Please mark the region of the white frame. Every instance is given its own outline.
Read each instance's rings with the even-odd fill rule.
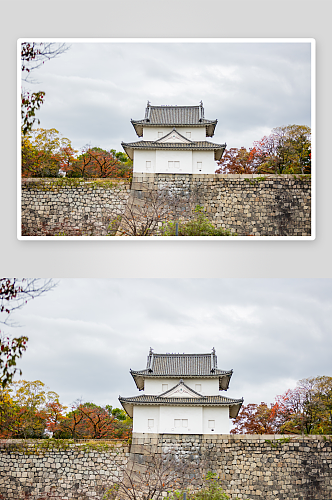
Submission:
[[[282,240],[295,240],[300,241],[315,240],[316,236],[316,100],[316,41],[312,38],[109,38],[94,38],[90,39],[80,38],[34,38],[29,37],[18,39],[17,44],[17,156],[18,160],[17,187],[17,240],[74,240],[78,241],[89,240],[105,240],[109,241],[118,240],[127,241],[134,240],[157,241],[171,240],[183,241],[198,240],[239,241]],[[21,106],[21,65],[20,60],[21,42],[36,42],[93,43],[133,43],[137,44],[144,43],[214,43],[311,43],[311,124],[312,138],[311,197],[311,236],[305,236],[230,236],[226,237],[212,236],[208,237],[198,236],[177,237],[173,236],[164,237],[151,235],[148,239],[143,236],[60,236],[22,236],[21,230],[21,124],[20,110]]]

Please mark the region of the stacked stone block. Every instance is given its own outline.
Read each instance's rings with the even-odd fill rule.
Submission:
[[[134,174],[132,186],[127,182],[112,182],[83,181],[76,184],[48,180],[22,179],[22,234],[29,236],[46,235],[47,231],[53,231],[57,234],[100,236],[107,235],[111,215],[115,208],[122,209],[128,200],[130,192],[138,195],[149,188],[176,193],[184,197],[191,196],[206,210],[206,214],[215,227],[222,227],[241,236],[311,236],[311,176],[275,175],[263,176],[253,175],[217,174],[213,175],[165,174]]]
[[[105,492],[110,487],[111,479],[118,474],[119,467],[127,464],[129,453],[129,446],[124,446],[121,441],[111,446],[109,451],[105,451],[90,449],[80,450],[81,445],[72,445],[67,449],[41,450],[32,443],[28,444],[23,451],[16,450],[2,444],[0,448],[0,500],[17,500],[26,499],[37,500],[51,498],[62,500],[68,499],[85,500],[92,497],[97,500],[101,500]]]
[[[206,467],[220,478],[223,489],[232,499],[238,498],[252,500],[332,500],[332,437],[318,436],[239,435],[151,435],[138,433],[133,436],[132,452],[141,453],[149,453],[150,448],[156,454],[178,453],[185,456],[190,460],[200,459],[204,462]]]
[[[233,499],[237,498],[255,500],[332,500],[332,436],[220,435],[200,435],[134,434],[131,449],[120,442],[115,443],[108,451],[86,447],[82,449],[82,445],[70,445],[69,449],[54,449],[37,453],[32,443],[24,450],[10,449],[10,443],[3,441],[0,447],[0,500],[19,500],[23,499],[38,500],[49,498],[60,499],[86,500],[91,499],[102,500],[114,474],[119,474],[122,466],[126,466],[132,457],[152,454],[179,454],[191,460],[201,460],[205,464],[205,468],[217,474],[226,493]]]
[[[237,174],[195,175],[183,174],[135,174],[133,180],[133,189],[141,190],[144,185],[164,190],[174,191],[185,196],[189,194],[196,198],[199,205],[203,206],[211,222],[217,227],[222,227],[241,236],[309,236],[311,232],[311,181],[310,176],[279,175],[270,175],[262,176],[254,174],[241,175]]]
[[[22,179],[22,234],[32,236],[44,236],[52,232],[56,234],[73,236],[77,235],[98,236],[107,235],[108,226],[110,222],[110,215],[115,208],[121,209],[127,202],[130,190],[130,183],[125,181],[105,182],[90,181],[72,182],[37,179]]]

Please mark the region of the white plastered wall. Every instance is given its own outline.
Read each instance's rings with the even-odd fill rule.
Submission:
[[[160,409],[160,415],[159,432],[162,433],[189,434],[202,434],[202,420],[203,408],[199,406],[195,407],[185,406],[186,407],[176,406],[162,406]],[[175,419],[182,421],[187,421],[187,427],[175,427]]]
[[[163,173],[170,173],[195,174],[199,173],[206,174],[214,174],[218,166],[214,159],[214,151],[185,151],[164,149],[166,150],[134,150],[134,155],[133,168],[134,172]],[[179,162],[179,168],[175,168],[175,163],[173,163],[173,167],[170,167],[169,161],[175,162]],[[201,171],[198,170],[197,162],[201,162]]]
[[[152,433],[159,433],[159,425],[160,407],[156,406],[149,406],[146,405],[142,406],[133,406],[133,432]],[[149,420],[153,420],[153,427],[149,427]]]
[[[201,173],[204,174],[214,174],[218,166],[214,158],[214,151],[193,151],[192,160],[192,173],[197,174]],[[199,169],[198,162],[200,162],[202,170],[200,172]]]
[[[178,132],[185,137],[187,137],[187,131],[192,136],[187,138],[192,141],[202,141],[206,140],[206,131],[205,127],[174,127]],[[142,140],[149,141],[155,141],[159,139],[159,132],[162,137],[164,136],[173,130],[173,127],[143,127],[143,135]]]
[[[192,174],[192,151],[188,150],[183,151],[177,150],[156,150],[156,173],[173,173]],[[170,161],[176,163],[174,162],[179,162],[179,168],[172,167],[168,166]]]
[[[198,434],[229,434],[230,430],[229,410],[228,406],[224,407],[181,406],[153,406],[143,405],[141,406],[134,406],[133,411],[133,432],[144,433]],[[213,421],[213,426],[209,425],[209,421]]]
[[[156,151],[150,150],[134,150],[133,171],[136,172],[150,172],[152,173],[156,171]],[[147,162],[151,162],[150,165],[151,165],[150,170],[147,167]]]
[[[227,406],[221,407],[203,407],[203,434],[229,434],[230,430],[229,407]],[[215,422],[212,428],[209,425],[209,421]]]
[[[183,379],[183,381],[187,386],[205,396],[219,395],[219,378],[211,379],[194,379]],[[180,382],[180,378],[176,379],[151,378],[145,379],[144,386],[144,393],[148,395],[158,395],[167,390],[169,390]],[[169,385],[167,389],[163,390],[162,386],[166,384]],[[196,389],[196,385],[201,385],[201,389],[197,388]]]

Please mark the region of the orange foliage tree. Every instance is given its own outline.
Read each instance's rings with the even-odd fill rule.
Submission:
[[[13,438],[39,438],[46,437],[45,431],[52,426],[53,421],[59,422],[63,416],[66,407],[59,402],[59,396],[55,392],[48,389],[43,382],[38,380],[30,382],[31,381],[20,380],[9,385],[0,392],[0,437]]]
[[[87,438],[98,439],[127,439],[131,436],[132,423],[132,419],[126,416],[125,412],[117,408],[113,409],[111,405],[99,406],[89,402],[85,403],[77,400],[73,405],[71,410],[64,418],[60,419],[58,423],[53,429],[55,438],[89,439]]]
[[[21,149],[22,177],[60,177],[62,169],[70,168],[76,160],[76,155],[77,151],[72,148],[70,140],[64,137],[55,129],[43,129],[40,128],[31,130],[26,136],[22,134],[21,143]]]
[[[257,169],[260,162],[260,156],[258,153],[256,148],[249,149],[249,151],[243,147],[239,149],[233,148],[225,151],[220,161],[218,161],[219,168],[217,169],[215,173],[220,174],[253,174],[257,173]]]
[[[231,434],[276,434],[280,433],[282,426],[288,417],[288,413],[286,407],[277,402],[269,406],[263,402],[258,405],[256,404],[249,404],[245,406],[242,406],[240,413],[234,420],[234,427],[231,431]]]
[[[21,155],[22,177],[59,177],[63,176],[81,178],[130,178],[132,174],[132,161],[124,153],[113,150],[106,151],[98,147],[85,146],[78,156],[78,151],[73,148],[70,140],[64,137],[55,129],[39,129],[32,129],[27,135],[22,132],[21,143]]]
[[[67,165],[63,164],[62,167],[62,171],[66,172],[67,177],[99,178],[129,178],[132,174],[132,166],[128,163],[124,163],[118,159],[114,150],[107,151],[97,147],[86,146],[76,160]]]

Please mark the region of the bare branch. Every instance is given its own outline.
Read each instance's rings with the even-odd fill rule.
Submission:
[[[0,323],[14,326],[14,324],[9,322],[9,318],[13,311],[19,309],[30,300],[40,296],[57,286],[53,279],[25,278],[21,279],[15,278],[0,278],[0,314],[7,316],[3,319],[0,319]]]
[[[21,45],[21,68],[23,76],[22,77],[23,80],[28,82],[33,83],[29,78],[31,71],[35,70],[43,65],[45,61],[52,59],[62,54],[67,51],[70,47],[70,45],[63,43],[47,43],[43,42],[39,43],[35,42],[23,42]]]
[[[140,183],[139,188],[141,189],[132,190],[128,201],[123,198],[128,195],[119,191],[118,195],[122,202],[112,210],[110,220],[110,235],[137,236],[150,236],[162,232],[163,225],[170,221],[185,220],[187,221],[193,218],[195,209],[199,199],[199,188],[192,192],[185,192],[177,190],[176,187],[158,188],[151,186],[147,183]]]

